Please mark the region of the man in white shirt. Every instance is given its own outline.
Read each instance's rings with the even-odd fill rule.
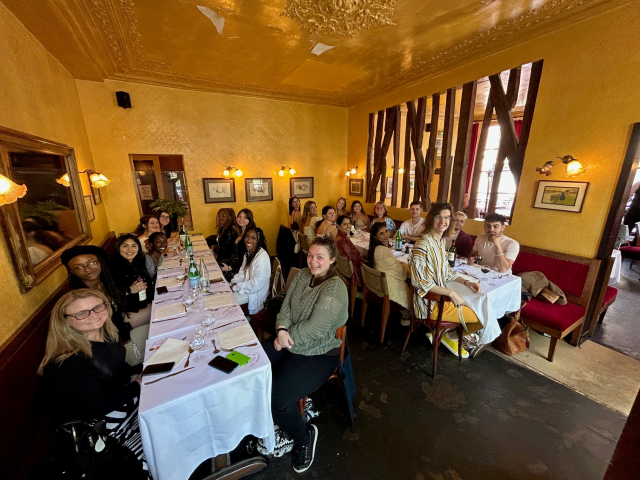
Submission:
[[[410,203],[410,213],[412,218],[403,222],[399,229],[401,233],[403,240],[413,242],[414,243],[420,239],[425,229],[424,219],[421,215],[422,211],[421,203],[417,201]]]
[[[500,273],[511,272],[511,268],[519,252],[520,246],[518,242],[504,235],[506,217],[493,213],[486,216],[484,226],[485,234],[477,237],[472,250],[468,258],[468,264],[475,264],[475,256],[478,255],[482,257],[481,264],[496,268]]]

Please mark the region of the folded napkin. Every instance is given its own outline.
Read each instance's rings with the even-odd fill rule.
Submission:
[[[204,299],[204,308],[216,308],[224,306],[235,305],[236,303],[235,295],[228,293],[224,294],[206,296]]]
[[[172,338],[168,338],[152,356],[145,362],[145,366],[169,362],[174,362],[177,366],[188,354],[189,345],[187,341]]]
[[[210,271],[209,274],[209,280],[212,281],[218,281],[223,279],[224,278],[222,273],[220,272],[222,271]]]
[[[157,269],[162,270],[174,268],[181,266],[180,258],[171,258],[169,259],[163,259],[162,265]]]
[[[178,301],[178,303],[166,305],[156,306],[154,312],[154,320],[160,320],[169,318],[181,315],[186,313],[185,307],[182,303]]]
[[[193,244],[192,248],[193,248],[194,251],[205,251],[209,250],[209,248],[206,244]]]
[[[458,276],[468,281],[478,283],[479,281],[479,279],[463,273],[458,273]]]
[[[162,287],[164,286],[168,288],[176,288],[181,286],[181,284],[174,276],[172,277],[159,279],[156,283],[156,287]]]
[[[218,338],[221,348],[227,350],[231,350],[238,346],[246,344],[256,340],[255,335],[250,325],[246,323],[240,326],[220,332],[218,334]]]

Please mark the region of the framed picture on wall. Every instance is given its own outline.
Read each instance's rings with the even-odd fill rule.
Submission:
[[[390,198],[392,197],[393,187],[393,178],[391,177],[387,177],[386,180],[386,198]]]
[[[364,181],[363,179],[359,179],[349,178],[349,195],[362,197],[363,195],[363,189]]]
[[[411,175],[413,176],[410,176],[410,180],[409,185],[410,183],[410,189],[414,189],[415,187],[415,176]]]
[[[95,213],[93,209],[92,198],[90,195],[87,195],[83,197],[88,220],[91,221],[95,220]]]
[[[549,181],[539,180],[533,207],[568,212],[577,213],[581,212],[584,199],[590,182]]]
[[[235,179],[219,178],[203,178],[204,198],[206,203],[224,203],[235,202]]]
[[[101,196],[100,189],[91,187],[91,192],[93,197],[93,201],[95,205],[97,205],[101,203]]]
[[[246,202],[273,201],[273,189],[272,178],[246,178],[245,182]]]
[[[314,194],[314,177],[301,177],[297,178],[290,178],[290,196],[295,196],[299,198],[313,198]]]

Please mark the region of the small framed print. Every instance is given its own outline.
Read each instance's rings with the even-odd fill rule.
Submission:
[[[590,182],[549,181],[539,181],[536,196],[534,202],[534,208],[538,208],[556,210],[575,213],[581,212],[584,199]]]
[[[295,196],[299,198],[313,198],[314,194],[314,177],[301,177],[297,178],[290,178],[290,196]]]
[[[85,195],[87,196],[83,196],[84,200],[85,207],[87,215],[89,221],[91,221],[95,220],[95,213],[93,208],[92,199],[91,195]]]
[[[386,198],[390,198],[392,197],[393,187],[393,178],[391,177],[387,177],[386,180]]]
[[[93,197],[93,201],[95,205],[97,205],[101,203],[101,196],[100,189],[98,188],[91,187],[91,192]]]
[[[415,187],[415,176],[410,176],[410,182],[409,180],[410,189],[414,189]]]
[[[219,178],[203,178],[204,198],[206,203],[231,203],[235,202],[235,179]]]
[[[272,178],[246,178],[245,182],[246,202],[273,201],[273,187]]]
[[[359,179],[349,178],[349,195],[352,196],[357,196],[362,197],[363,195],[363,189],[364,181],[363,179]]]

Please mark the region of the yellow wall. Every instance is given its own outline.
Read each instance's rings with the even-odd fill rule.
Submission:
[[[74,147],[79,169],[93,168],[93,162],[84,124],[75,82],[71,76],[42,46],[10,12],[0,2],[0,125],[62,143]],[[21,325],[66,278],[65,268],[61,267],[40,285],[24,295],[20,294],[18,281],[15,275],[8,247],[3,236],[0,236],[0,263],[3,273],[0,277],[0,310],[3,314],[0,324],[0,345]],[[96,218],[91,224],[94,242],[100,242],[109,230],[102,204],[95,208]],[[84,194],[90,194],[86,176],[83,180]]]
[[[344,172],[346,167],[347,109],[217,94],[114,81],[99,82],[77,81],[78,88],[92,150],[98,169],[114,182],[102,191],[110,226],[117,232],[132,231],[139,221],[139,213],[128,154],[183,154],[195,230],[206,235],[214,233],[216,211],[222,207],[232,207],[237,212],[246,206],[253,211],[257,225],[265,230],[270,254],[274,255],[279,224],[287,224],[289,189],[289,177],[280,178],[276,173],[283,164],[297,169],[296,176],[315,178],[315,200],[320,208],[327,202],[334,202],[345,190]],[[238,166],[246,176],[236,180],[236,202],[229,204],[205,204],[202,178],[219,178],[227,165]],[[244,177],[272,177],[274,187],[274,202],[245,203]],[[114,91],[124,90],[130,93],[133,109],[117,108]]]
[[[439,76],[349,109],[348,166],[359,165],[358,178],[365,178],[368,113],[473,80],[529,62],[544,58],[543,74],[512,225],[506,233],[526,245],[589,257],[595,256],[633,123],[640,121],[640,37],[637,33],[637,26],[640,21],[640,4],[636,3],[599,16],[460,67]],[[588,171],[573,180],[591,182],[580,214],[537,209],[532,207],[538,180],[542,179],[535,169],[554,156],[570,154],[581,160]],[[563,165],[556,165],[549,180],[570,180]],[[482,233],[482,224],[468,221],[465,230],[474,234]],[[409,216],[407,212],[394,208],[390,212],[393,218],[403,219]],[[371,214],[374,206],[365,204],[366,211]]]

